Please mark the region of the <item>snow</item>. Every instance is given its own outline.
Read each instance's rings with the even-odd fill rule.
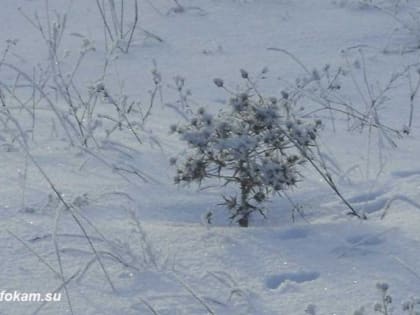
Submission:
[[[332,74],[339,66],[353,73],[340,81],[342,95],[359,109],[364,109],[364,100],[352,82],[357,81],[366,97],[364,75],[370,83],[373,94],[378,95],[392,75],[419,61],[420,50],[416,49],[416,37],[389,15],[375,8],[353,5],[358,1],[306,0],[182,0],[183,12],[170,0],[140,1],[139,27],[160,37],[163,43],[137,29],[128,54],[121,53],[110,64],[107,75],[102,78],[105,56],[104,29],[95,1],[49,0],[50,9],[63,13],[71,4],[60,53],[70,52],[62,67],[68,73],[87,39],[96,50],[88,53],[74,79],[87,96],[90,87],[105,87],[113,96],[121,94],[147,107],[154,84],[153,71],[162,81],[161,92],[140,135],[141,145],[130,131],[115,130],[100,150],[71,146],[54,113],[45,104],[37,111],[35,132],[27,137],[31,155],[75,212],[66,210],[44,177],[16,140],[2,129],[0,141],[0,290],[45,293],[59,290],[63,294],[61,302],[0,302],[0,314],[71,314],[60,276],[47,267],[60,271],[58,251],[74,314],[153,314],[148,305],[162,315],[188,314],[192,315],[209,314],[208,306],[217,315],[251,314],[255,315],[304,314],[308,305],[313,304],[319,314],[351,314],[363,305],[373,315],[373,303],[381,298],[375,283],[387,282],[394,300],[395,314],[401,314],[399,303],[412,296],[420,296],[420,180],[419,157],[420,115],[416,106],[410,133],[396,140],[397,148],[388,145],[379,153],[381,139],[375,130],[347,131],[348,121],[342,117],[330,122],[328,113],[321,117],[324,127],[318,135],[324,158],[341,192],[355,208],[367,214],[367,221],[347,216],[348,210],[320,176],[308,166],[303,171],[304,180],[288,194],[294,205],[286,198],[273,198],[268,205],[267,219],[254,215],[248,229],[229,224],[228,211],[219,205],[222,193],[232,192],[212,184],[204,187],[174,185],[175,168],[170,165],[169,158],[183,156],[188,148],[169,127],[186,123],[184,117],[204,106],[209,115],[217,115],[231,96],[212,80],[222,78],[223,86],[235,92],[239,90],[242,68],[253,79],[268,66],[267,79],[258,80],[258,89],[265,95],[278,97],[305,81],[311,88],[323,83],[322,70],[328,64]],[[2,0],[0,12],[0,60],[8,39],[18,39],[4,60],[31,75],[38,64],[47,69],[48,50],[39,33],[19,12],[18,7],[30,18],[37,11],[42,22],[46,21],[44,0]],[[401,131],[408,122],[410,84],[404,75],[387,94],[379,114],[383,122]],[[111,287],[97,259],[73,215],[81,219],[115,288]],[[0,62],[0,88],[14,86],[16,74]],[[110,123],[104,118],[91,132],[103,140]],[[23,110],[12,110],[26,128],[30,128],[33,119]],[[98,103],[98,111],[105,116],[113,113],[112,101]],[[295,60],[281,49],[287,50],[309,69],[310,77]],[[17,89],[24,100],[29,89]],[[59,98],[57,106],[62,109],[67,105]],[[19,107],[15,100],[9,100],[12,107]],[[304,211],[303,219],[294,207]],[[212,225],[205,219],[210,212]],[[401,2],[415,5],[415,0]]]

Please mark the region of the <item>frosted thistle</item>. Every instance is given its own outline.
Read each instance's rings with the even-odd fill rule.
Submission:
[[[195,115],[184,126],[178,126],[176,130],[179,135],[189,146],[189,153],[186,158],[181,158],[176,161],[177,173],[175,180],[176,184],[184,183],[188,184],[194,182],[200,184],[204,181],[218,180],[222,188],[228,185],[236,188],[238,194],[231,196],[223,196],[224,201],[221,205],[225,206],[230,213],[230,219],[244,227],[248,226],[250,215],[255,212],[265,216],[266,212],[265,203],[274,194],[278,195],[289,188],[296,185],[301,179],[299,169],[302,165],[311,155],[310,147],[315,145],[319,125],[315,122],[304,117],[300,117],[292,102],[284,106],[288,100],[277,98],[265,98],[254,90],[247,88],[245,92],[241,92],[233,96],[228,103],[228,106],[217,115],[213,115],[203,107],[199,108]],[[214,83],[219,87],[223,87],[223,81],[215,78]],[[249,77],[245,71],[241,71],[242,77]]]

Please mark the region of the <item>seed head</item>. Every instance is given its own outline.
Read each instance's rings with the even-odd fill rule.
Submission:
[[[219,78],[215,78],[213,81],[216,86],[219,87],[223,87],[224,83],[224,82],[223,80]]]
[[[248,79],[249,77],[248,72],[246,70],[242,69],[240,69],[241,77],[244,79]]]

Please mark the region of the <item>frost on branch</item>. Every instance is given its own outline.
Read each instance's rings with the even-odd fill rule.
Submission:
[[[257,211],[264,216],[265,212],[263,205],[274,193],[280,193],[297,184],[301,178],[298,168],[311,156],[310,147],[314,145],[321,121],[309,121],[299,116],[292,103],[287,97],[273,98],[263,98],[254,87],[245,92],[237,94],[229,100],[227,108],[215,116],[201,107],[187,124],[180,126],[173,126],[171,130],[179,134],[182,140],[188,143],[190,149],[183,160],[179,161],[171,160],[177,167],[177,174],[175,178],[175,183],[190,183],[195,182],[200,184],[205,180],[213,178],[221,180],[221,185],[232,185],[237,189],[238,195],[228,197],[223,196],[224,204],[230,211],[232,220],[244,227],[248,226],[250,214]],[[218,87],[224,88],[219,78],[215,83]]]

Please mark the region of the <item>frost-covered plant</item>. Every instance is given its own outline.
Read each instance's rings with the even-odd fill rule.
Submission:
[[[381,295],[381,301],[374,304],[374,311],[386,315],[392,314],[392,299],[391,295],[388,294],[389,285],[386,283],[378,283],[377,282],[376,287],[379,291]]]
[[[131,24],[128,28],[128,30],[125,30],[126,25],[124,20],[125,16],[125,1],[121,0],[118,4],[115,0],[102,1],[96,0],[96,3],[102,19],[105,28],[106,40],[110,40],[113,45],[124,53],[128,53],[130,47],[132,42],[134,33],[136,29],[138,22],[138,1],[136,0],[134,1],[132,10],[134,14],[133,20]]]
[[[80,51],[74,53],[63,48],[67,40],[66,29],[68,12],[60,13],[49,6],[49,1],[45,1],[45,11],[42,20],[36,12],[31,16],[20,9],[21,13],[40,35],[48,51],[48,59],[33,66],[33,71],[28,72],[19,65],[8,61],[9,57],[8,51],[17,44],[17,40],[8,40],[5,51],[0,54],[0,70],[5,76],[16,79],[0,81],[0,129],[3,133],[0,137],[0,150],[19,150],[16,139],[21,133],[16,124],[11,121],[10,117],[16,117],[20,126],[22,126],[29,147],[36,143],[28,141],[43,137],[48,137],[47,127],[51,127],[51,135],[55,135],[77,150],[81,150],[124,178],[129,174],[146,182],[152,179],[132,163],[128,163],[120,154],[127,148],[125,138],[119,135],[128,133],[140,144],[147,142],[160,147],[159,141],[145,125],[161,92],[162,78],[155,65],[152,72],[154,88],[150,90],[150,100],[148,104],[132,98],[124,92],[122,83],[120,92],[115,91],[116,87],[109,83],[112,77],[108,75],[108,70],[115,60],[108,54],[103,56],[103,68],[101,73],[89,72],[88,76],[81,75],[86,55],[95,51],[94,42],[77,32],[70,35],[82,38]],[[132,155],[125,152],[124,155],[132,159]]]
[[[192,104],[190,104],[191,100],[190,98],[192,93],[190,89],[186,88],[185,80],[187,80],[183,77],[178,75],[173,78],[175,84],[171,85],[168,85],[168,87],[174,90],[178,95],[178,100],[173,104],[167,104],[167,106],[174,110],[185,119],[186,119],[193,114],[191,107]]]
[[[392,297],[389,293],[389,285],[384,282],[380,282],[375,285],[380,294],[380,301],[376,302],[373,308],[375,313],[379,313],[385,315],[391,315],[394,313],[394,309],[392,306],[393,301]],[[420,299],[416,298],[411,298],[411,299],[402,303],[402,311],[409,315],[419,315],[420,313],[419,304],[420,306]],[[353,313],[356,315],[362,315],[367,314],[363,307],[357,311]]]
[[[374,309],[375,313],[379,313],[385,315],[389,315],[393,314],[394,309],[392,306],[393,301],[392,297],[389,293],[389,285],[386,283],[377,283],[376,286],[380,294],[381,300],[374,304]],[[411,299],[402,303],[402,308],[403,312],[409,315],[420,315],[420,310],[419,308],[420,304],[420,299],[416,298],[411,298]]]
[[[392,305],[393,303],[393,299],[389,292],[389,285],[384,282],[378,282],[376,285],[380,295],[380,301],[375,302],[373,305],[373,310],[375,314],[391,315],[394,314],[395,309]],[[411,297],[410,299],[402,303],[401,306],[403,313],[410,315],[420,315],[420,298]],[[315,315],[317,314],[315,305],[309,304],[306,309],[304,313],[311,315]],[[352,313],[355,315],[367,315],[371,313],[366,310],[366,307],[362,306]]]
[[[394,71],[389,77],[375,78],[369,66],[370,55],[365,50],[354,47],[342,51],[343,64],[339,66],[332,66],[328,64],[320,68],[311,70],[294,55],[286,50],[279,48],[270,48],[270,50],[277,51],[293,59],[304,72],[293,82],[280,78],[287,84],[290,97],[306,104],[308,117],[322,117],[325,126],[331,126],[333,132],[345,131],[354,134],[359,133],[364,135],[368,139],[366,148],[367,154],[365,173],[367,179],[374,172],[379,175],[384,168],[386,152],[397,147],[399,139],[411,133],[415,109],[415,103],[417,99],[420,87],[420,75],[416,64],[406,66]],[[407,114],[407,122],[403,124],[389,119],[386,114],[386,110],[397,104],[407,106],[404,110]],[[342,129],[343,125],[336,124],[337,120],[347,121],[347,128]],[[377,160],[374,164],[370,162],[373,153],[377,154]],[[409,94],[405,93],[402,89],[409,89]],[[401,101],[395,101],[401,97]]]
[[[402,307],[403,311],[408,313],[410,315],[420,315],[420,298],[415,298],[413,297],[408,300],[404,302],[403,301]]]
[[[130,47],[131,47],[137,28],[141,29],[145,36],[153,39],[159,42],[163,42],[163,40],[158,36],[144,29],[139,26],[139,9],[138,0],[133,0],[131,4],[132,6],[127,9],[126,0],[96,0],[96,4],[101,18],[103,22],[106,46],[106,49],[112,51],[116,48],[123,53],[128,53]],[[126,23],[127,17],[129,13],[133,13],[133,17]]]
[[[376,288],[380,291],[381,300],[374,304],[374,311],[381,314],[385,315],[389,315],[393,314],[393,309],[392,305],[393,301],[392,297],[389,293],[389,285],[386,283],[377,283]],[[411,299],[402,303],[402,310],[409,315],[420,315],[420,299],[411,297]]]
[[[187,124],[180,126],[173,126],[172,131],[178,133],[183,141],[187,142],[191,150],[182,161],[172,161],[177,167],[176,183],[190,183],[195,182],[200,184],[205,180],[215,178],[221,180],[224,185],[234,185],[237,189],[240,196],[234,195],[229,197],[223,196],[224,200],[223,204],[229,209],[231,214],[230,218],[244,228],[248,226],[250,214],[257,211],[264,216],[265,212],[263,205],[274,192],[279,194],[300,182],[301,176],[298,168],[311,157],[310,147],[315,145],[315,141],[321,122],[303,119],[288,98],[287,92],[278,98],[273,97],[267,98],[261,95],[254,86],[243,92],[236,94],[229,100],[227,109],[220,111],[218,115],[213,115],[204,108],[200,108],[196,114]],[[219,87],[225,87],[222,79],[215,79],[214,83]],[[248,80],[248,74],[242,69],[241,74],[244,79]]]

